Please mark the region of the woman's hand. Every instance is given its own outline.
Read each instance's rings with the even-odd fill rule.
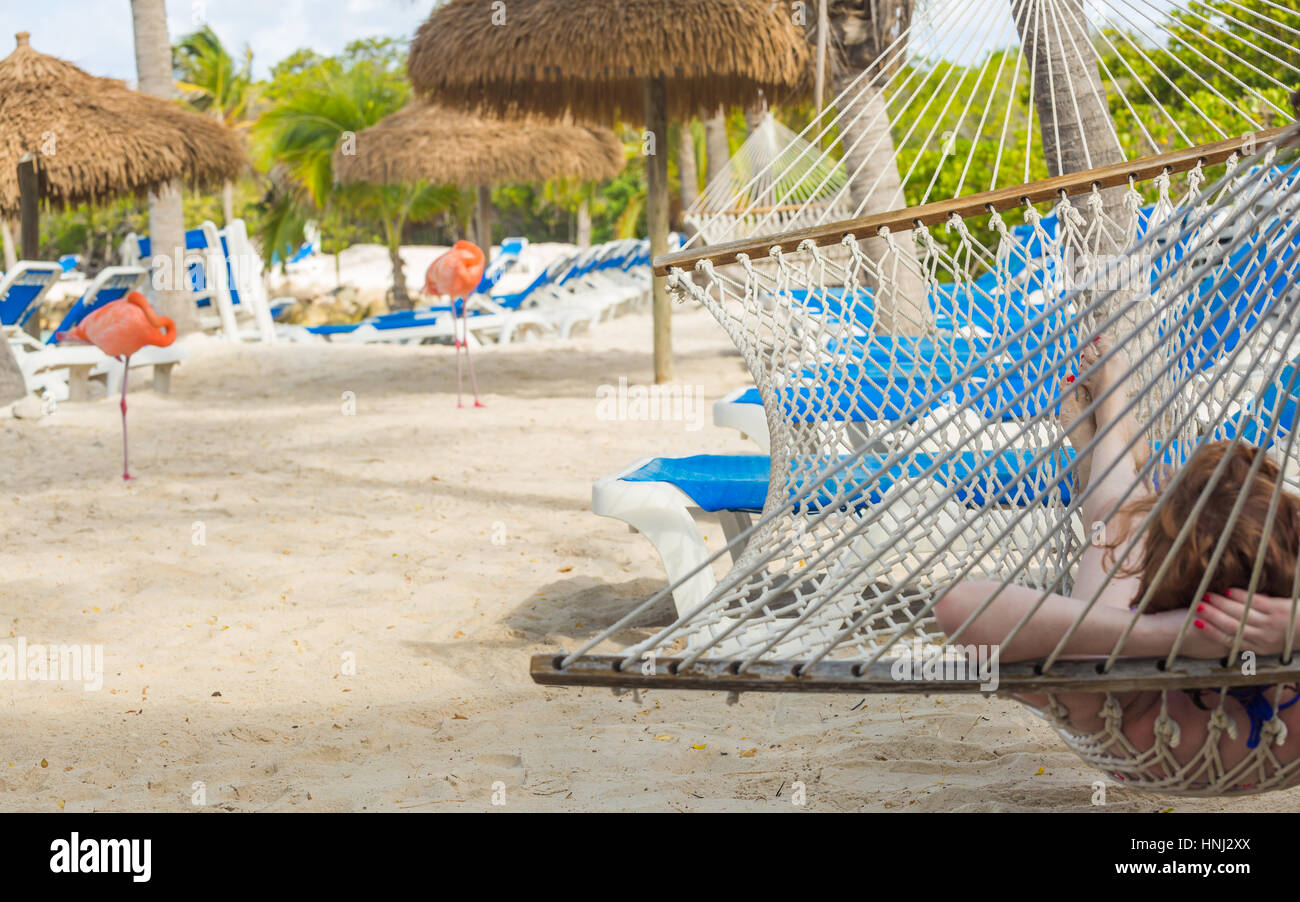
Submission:
[[[1175,609],[1142,616],[1138,624],[1142,627],[1142,638],[1137,642],[1125,647],[1125,654],[1158,657],[1166,657],[1176,641],[1186,621],[1187,609]],[[1197,628],[1194,622],[1178,644],[1178,655],[1189,658],[1221,658],[1231,642],[1231,634],[1225,642],[1211,635],[1208,630]],[[1204,615],[1199,613],[1197,622],[1204,623]]]
[[[1256,594],[1247,613],[1246,609],[1247,591],[1239,589],[1229,589],[1227,595],[1207,594],[1197,608],[1197,618],[1191,631],[1217,644],[1221,650],[1231,648],[1244,616],[1245,624],[1242,637],[1241,650],[1249,650],[1259,654],[1273,655],[1282,653],[1289,626],[1295,617],[1300,633],[1300,617],[1293,613],[1293,604],[1291,598],[1278,598]]]

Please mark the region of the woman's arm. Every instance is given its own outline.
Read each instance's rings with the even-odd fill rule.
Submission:
[[[1120,506],[1144,496],[1146,489],[1138,484],[1137,459],[1147,451],[1137,421],[1127,406],[1129,401],[1128,382],[1132,375],[1125,355],[1120,350],[1098,367],[1098,361],[1111,347],[1109,336],[1102,336],[1082,351],[1081,366],[1091,373],[1087,386],[1090,396],[1097,397],[1095,445],[1091,453],[1090,470],[1091,483],[1080,507],[1088,543],[1076,573],[1073,596],[1086,601],[1096,596],[1099,605],[1126,610],[1133,601],[1141,582],[1137,575],[1108,575],[1141,551],[1136,543],[1126,559],[1119,559],[1131,537],[1126,530],[1132,527],[1114,514]]]
[[[1084,601],[1052,593],[1039,605],[1042,592],[1028,587],[1009,584],[955,640],[956,644],[999,645],[999,660],[1007,663],[1048,657],[1088,606]],[[1104,656],[1111,654],[1126,629],[1134,625],[1120,652],[1125,657],[1156,657],[1168,654],[1185,618],[1185,611],[1171,611],[1153,615],[1137,615],[1129,610],[1094,603],[1062,651],[1067,657]],[[998,582],[959,582],[937,603],[934,612],[943,631],[951,637],[998,588]],[[1223,647],[1198,630],[1189,630],[1179,653],[1189,657],[1219,657]],[[1015,626],[1037,605],[1037,609],[1009,643],[1004,642]]]
[[[1009,643],[1003,644],[1010,631],[1040,602],[1041,591],[1009,584],[954,641],[958,643],[997,646],[997,661],[1008,663],[1045,657],[1053,652],[1063,636],[1087,607],[1085,602],[1055,594],[1049,595]],[[1066,644],[1062,655],[1069,657],[1109,655],[1132,622],[1133,628],[1121,649],[1123,656],[1156,657],[1168,654],[1183,625],[1187,611],[1175,610],[1147,616],[1099,603],[1093,605]],[[935,614],[943,631],[951,637],[1000,585],[991,581],[958,583],[936,604]],[[1098,729],[1106,693],[1100,691],[1059,693],[1054,698],[1074,727],[1085,731]],[[1113,693],[1127,720],[1146,716],[1160,695],[1157,691]],[[1219,657],[1223,648],[1199,630],[1191,629],[1184,640],[1179,653],[1189,657]],[[1049,698],[1040,693],[1017,695],[1021,701],[1043,710]]]

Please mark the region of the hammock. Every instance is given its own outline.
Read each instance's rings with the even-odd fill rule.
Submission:
[[[843,195],[847,177],[840,162],[823,157],[808,142],[775,119],[770,110],[720,172],[682,217],[695,233],[696,240],[712,245],[752,237],[760,223],[764,231],[786,231],[808,225],[848,218],[853,213]],[[760,198],[783,198],[775,207],[762,207]]]
[[[1077,479],[1096,442],[1061,427],[1059,385],[1079,372],[1079,350],[1104,333],[1131,363],[1129,408],[1148,456],[1124,499],[1178,483],[1179,466],[1210,440],[1264,447],[1283,469],[1276,491],[1300,489],[1300,456],[1294,429],[1300,400],[1300,179],[1296,128],[1286,126],[1197,144],[1191,135],[1096,161],[1081,171],[999,186],[996,170],[988,190],[913,206],[785,233],[674,253],[655,261],[677,299],[702,303],[739,347],[762,398],[771,439],[771,471],[763,516],[715,555],[731,554],[735,565],[708,596],[647,636],[629,627],[673,592],[675,583],[572,652],[533,658],[537,683],[743,691],[868,692],[981,691],[981,675],[956,668],[941,682],[897,668],[910,655],[960,665],[960,636],[1008,585],[1069,595],[1090,535],[1080,513],[1103,474]],[[997,692],[1044,694],[1043,712],[1082,759],[1143,789],[1190,794],[1224,794],[1272,789],[1300,779],[1300,759],[1282,765],[1273,754],[1286,729],[1257,689],[1300,682],[1289,635],[1282,657],[1241,667],[1241,634],[1223,662],[1180,657],[1183,634],[1159,661],[1121,658],[1127,632],[1101,661],[1062,661],[1063,651],[1104,589],[1098,588],[1050,655],[1036,663],[1000,665]],[[1197,40],[1171,41],[1158,52],[1166,68],[1110,80],[1105,55],[1086,56],[1063,23],[1083,14],[1080,0],[1012,0],[1016,30],[1031,37],[1029,59],[1002,52],[1034,80],[1044,73],[1097,71],[1116,110],[1160,77],[1185,108],[1201,110],[1184,85],[1200,76],[1168,71],[1216,41],[1212,20]],[[837,97],[831,120],[871,110],[882,85],[916,74],[930,85],[943,68],[895,59]],[[1191,750],[1166,707],[1171,694],[1198,688],[1220,690],[1203,742]],[[1255,58],[1243,50],[1237,18],[1261,14],[1229,2],[1216,3],[1225,52],[1267,62],[1268,71],[1299,74],[1261,29]],[[932,611],[953,586],[978,578],[998,587],[957,631],[944,636]],[[1141,750],[1125,737],[1118,694],[1135,690],[1160,694],[1154,742]],[[1220,739],[1238,728],[1224,706],[1241,691],[1256,727],[1245,759],[1227,765],[1219,756]],[[1104,694],[1100,730],[1080,731],[1057,700],[1071,691]],[[926,102],[963,105],[988,124],[1002,90],[949,88]],[[1044,137],[1074,129],[1086,148],[1097,135],[1080,103],[1074,112],[1048,104]],[[1092,41],[1130,42],[1114,59],[1156,56],[1129,28],[1087,31]],[[1114,556],[1111,577],[1139,553],[1140,535],[1168,496],[1157,492],[1153,509]],[[1222,116],[1259,128],[1258,108],[1244,87]],[[964,161],[946,144],[925,184],[953,165],[972,173],[978,135]],[[1132,147],[1153,121],[1135,114],[1117,147]],[[971,2],[926,4],[934,19],[973,11]],[[1023,151],[1059,167],[1073,144]],[[1089,18],[1151,3],[1087,3]],[[841,148],[852,193],[858,169],[851,148]],[[1025,226],[1014,229],[1001,214],[1020,209]],[[753,206],[777,206],[787,199],[767,192]],[[1136,625],[1152,593],[1147,592],[1131,615]],[[898,191],[910,184],[912,169],[902,165]],[[1216,566],[1210,565],[1195,598],[1205,592]],[[1028,614],[999,643],[1011,644]]]
[[[1300,80],[1300,12],[1292,2],[1268,0],[934,0],[920,4],[908,23],[808,126],[774,152],[762,126],[738,152],[726,175],[713,183],[692,210],[726,220],[693,237],[690,247],[780,232],[1027,183],[1037,179],[1265,131],[1292,119],[1286,98]],[[1098,120],[1089,113],[1090,100],[1113,113]],[[729,223],[746,234],[719,237]],[[1079,165],[1061,166],[1073,149]]]
[[[923,226],[915,230],[924,278],[944,269],[967,274],[956,256],[990,263],[982,277],[963,274],[939,300],[962,326],[925,336],[935,350],[864,332],[852,304],[797,303],[794,285],[810,286],[805,298],[847,297],[868,308],[871,294],[860,286],[868,269],[881,279],[899,260],[870,261],[852,234],[843,239],[850,263],[835,273],[812,239],[793,252],[774,249],[775,277],[739,261],[747,277],[732,281],[703,258],[695,280],[675,269],[670,288],[708,308],[740,348],[763,396],[772,442],[772,469],[764,516],[718,555],[737,550],[735,566],[703,603],[679,612],[672,624],[613,654],[599,652],[677,586],[668,587],[571,654],[534,658],[533,677],[543,683],[747,691],[980,691],[981,677],[899,680],[894,663],[901,656],[959,641],[942,635],[930,611],[954,584],[975,578],[1022,585],[1067,595],[1089,533],[1078,512],[1096,484],[1073,490],[1081,451],[1057,422],[1058,385],[1076,369],[1077,349],[1102,333],[1117,335],[1141,390],[1129,403],[1153,453],[1138,474],[1150,489],[1162,465],[1174,469],[1207,440],[1256,443],[1285,464],[1283,486],[1300,490],[1300,454],[1294,431],[1300,392],[1300,164],[1274,150],[1244,165],[1230,158],[1225,178],[1201,191],[1199,166],[1186,172],[1187,192],[1175,198],[1171,178],[1161,176],[1156,207],[1143,223],[1136,191],[1128,191],[1129,233],[1143,236],[1122,266],[1098,266],[1075,200],[1056,203],[1057,236],[1049,236],[1035,207],[1025,209],[1045,248],[1047,276],[1029,293],[1008,264],[1017,244],[1007,233],[996,252],[977,246],[959,216],[949,222],[962,238],[957,256],[942,250]],[[1209,795],[1272,788],[1296,780],[1300,759],[1281,769],[1271,755],[1282,721],[1270,719],[1250,757],[1231,769],[1216,767],[1218,738],[1234,727],[1224,711],[1225,690],[1200,754],[1177,763],[1178,725],[1165,721],[1153,748],[1139,753],[1120,732],[1122,713],[1112,695],[1104,731],[1082,736],[1057,714],[1061,735],[1086,761],[1146,789]],[[1082,614],[1050,657],[1034,665],[1001,665],[1001,692],[1160,690],[1275,685],[1300,681],[1300,664],[1287,653],[1245,675],[1233,650],[1224,662],[1180,658],[1178,642],[1161,662],[1120,660],[1118,641],[1103,664],[1058,659]],[[1075,254],[1083,261],[1079,289],[1065,275],[1065,261]],[[1100,189],[1092,188],[1081,204],[1101,207]],[[1118,555],[1111,574],[1135,552],[1132,543]]]

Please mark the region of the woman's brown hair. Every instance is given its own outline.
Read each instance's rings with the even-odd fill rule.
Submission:
[[[1247,497],[1207,589],[1220,595],[1232,588],[1247,589],[1261,545],[1269,508],[1280,478],[1279,466],[1259,448],[1239,442],[1175,557],[1151,595],[1145,614],[1186,607],[1200,600],[1194,597],[1239,496],[1245,491]],[[1184,467],[1177,481],[1169,478],[1169,489],[1127,505],[1123,510],[1130,524],[1148,514],[1158,502],[1163,505],[1148,525],[1139,562],[1119,572],[1129,576],[1142,575],[1135,603],[1143,599],[1202,495],[1206,493],[1214,472],[1231,447],[1230,441],[1203,444]],[[1282,490],[1272,528],[1263,552],[1265,558],[1257,591],[1265,595],[1290,597],[1293,591],[1300,541],[1300,499]],[[1265,455],[1253,480],[1248,475],[1256,455]]]

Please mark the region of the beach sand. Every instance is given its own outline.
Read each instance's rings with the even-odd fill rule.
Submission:
[[[645,538],[590,512],[591,482],[644,455],[754,450],[734,432],[673,422],[608,422],[596,417],[597,385],[650,382],[649,317],[634,313],[572,340],[487,348],[476,356],[486,410],[455,408],[455,359],[451,347],[211,346],[178,369],[168,397],[148,391],[143,373],[129,399],[135,484],[121,482],[118,407],[110,401],[63,405],[44,420],[0,422],[0,452],[7,463],[0,526],[5,537],[2,630],[15,642],[103,645],[106,675],[100,692],[63,682],[1,682],[0,807],[6,810],[485,810],[502,800],[507,810],[1091,810],[1097,774],[1077,760],[1046,725],[1011,701],[952,696],[746,695],[729,707],[723,695],[653,691],[639,695],[536,686],[527,675],[529,655],[573,647],[646,598],[663,583],[662,568]],[[675,321],[678,381],[702,387],[709,403],[748,381],[741,360],[705,313],[678,307]],[[1105,810],[1292,810],[1300,800],[1296,791],[1225,801],[1163,798],[1110,785]]]

